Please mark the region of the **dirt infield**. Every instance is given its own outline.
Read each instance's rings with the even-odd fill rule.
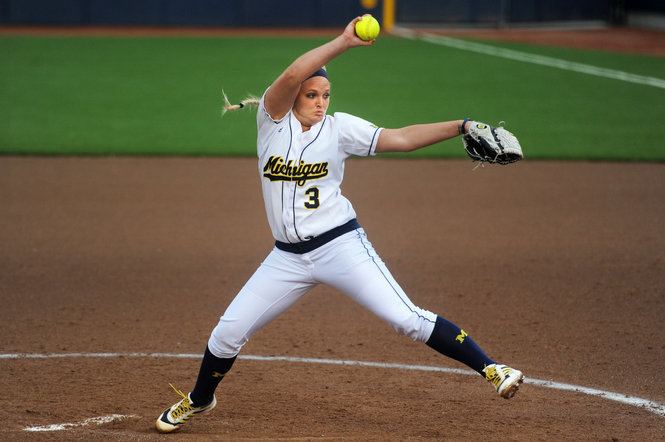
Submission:
[[[517,42],[539,45],[566,47],[648,55],[661,57],[665,56],[665,31],[631,28],[581,29],[540,29],[527,28],[523,29],[485,29],[458,29],[444,30],[436,29],[427,31],[446,35],[460,37],[470,37],[482,39]]]
[[[473,170],[470,161],[376,159],[347,162],[344,192],[352,200],[370,239],[414,302],[458,322],[495,357],[523,369],[528,378],[570,383],[665,403],[665,381],[660,373],[665,347],[664,265],[665,165],[537,162]],[[254,160],[207,158],[64,158],[0,157],[0,294],[4,303],[0,313],[1,353],[136,352],[201,353],[218,316],[272,247],[263,209]],[[291,362],[239,360],[219,390],[219,406],[212,414],[195,419],[179,436],[187,440],[232,438],[469,439],[553,440],[557,439],[655,440],[665,435],[665,415],[583,394],[525,385],[516,400],[502,401],[480,377],[368,367],[347,367]],[[55,359],[0,359],[0,380],[6,399],[1,411],[3,439],[158,440],[152,424],[162,408],[176,400],[168,382],[186,390],[193,385],[198,359],[81,356]],[[463,368],[426,347],[394,334],[391,329],[335,290],[318,287],[288,312],[254,337],[241,354],[357,360]],[[71,423],[114,414],[129,416],[125,420],[75,427],[39,435],[24,431],[24,427]]]

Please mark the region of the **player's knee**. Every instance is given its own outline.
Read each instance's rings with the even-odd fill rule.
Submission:
[[[217,325],[213,330],[209,339],[208,346],[212,354],[220,358],[229,358],[237,355],[248,339],[245,332],[231,322],[222,317]]]
[[[415,341],[427,342],[432,332],[436,318],[435,314],[420,309],[417,311],[411,312],[393,323],[393,327],[399,334],[407,336]]]

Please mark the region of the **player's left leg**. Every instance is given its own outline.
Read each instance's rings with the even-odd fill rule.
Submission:
[[[368,240],[363,230],[360,229],[341,238],[334,246],[334,252],[326,259],[317,260],[322,266],[314,273],[325,283],[337,288],[374,313],[389,324],[399,333],[425,343],[439,353],[463,363],[473,369],[493,383],[500,395],[511,398],[523,378],[522,373],[509,367],[497,365],[466,332],[448,320],[429,311],[420,308],[413,303],[395,280]],[[326,245],[318,252],[322,255],[326,253]]]
[[[274,249],[246,283],[230,304],[211,333],[201,364],[194,388],[188,395],[174,388],[181,399],[161,413],[156,422],[157,430],[164,433],[174,432],[195,415],[212,410],[216,406],[215,389],[231,368],[240,350],[252,335],[288,309],[315,285],[309,274],[308,263],[301,260],[299,256]]]

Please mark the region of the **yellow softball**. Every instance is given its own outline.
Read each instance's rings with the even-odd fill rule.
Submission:
[[[365,41],[373,40],[377,38],[380,32],[380,26],[377,20],[370,14],[366,14],[361,17],[361,19],[355,23],[355,32],[357,36],[361,39]]]

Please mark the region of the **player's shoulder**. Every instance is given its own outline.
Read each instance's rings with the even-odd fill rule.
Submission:
[[[353,115],[343,112],[335,112],[331,115],[328,115],[328,117],[335,121],[342,121],[350,119],[358,118]]]
[[[339,127],[345,126],[356,127],[366,127],[375,129],[378,127],[372,123],[362,118],[348,113],[340,112],[336,112],[332,115],[331,119],[334,124]]]
[[[373,124],[362,118],[348,113],[342,112],[335,112],[332,116],[333,121],[338,123],[347,124],[363,124],[361,125],[369,124]]]
[[[274,118],[266,107],[265,102],[266,96],[271,87],[268,87],[260,98],[259,100],[257,112],[257,123],[261,125],[267,122],[274,123],[267,125],[271,127],[281,125],[289,121],[292,114],[292,109],[289,110],[285,115],[280,118]]]

